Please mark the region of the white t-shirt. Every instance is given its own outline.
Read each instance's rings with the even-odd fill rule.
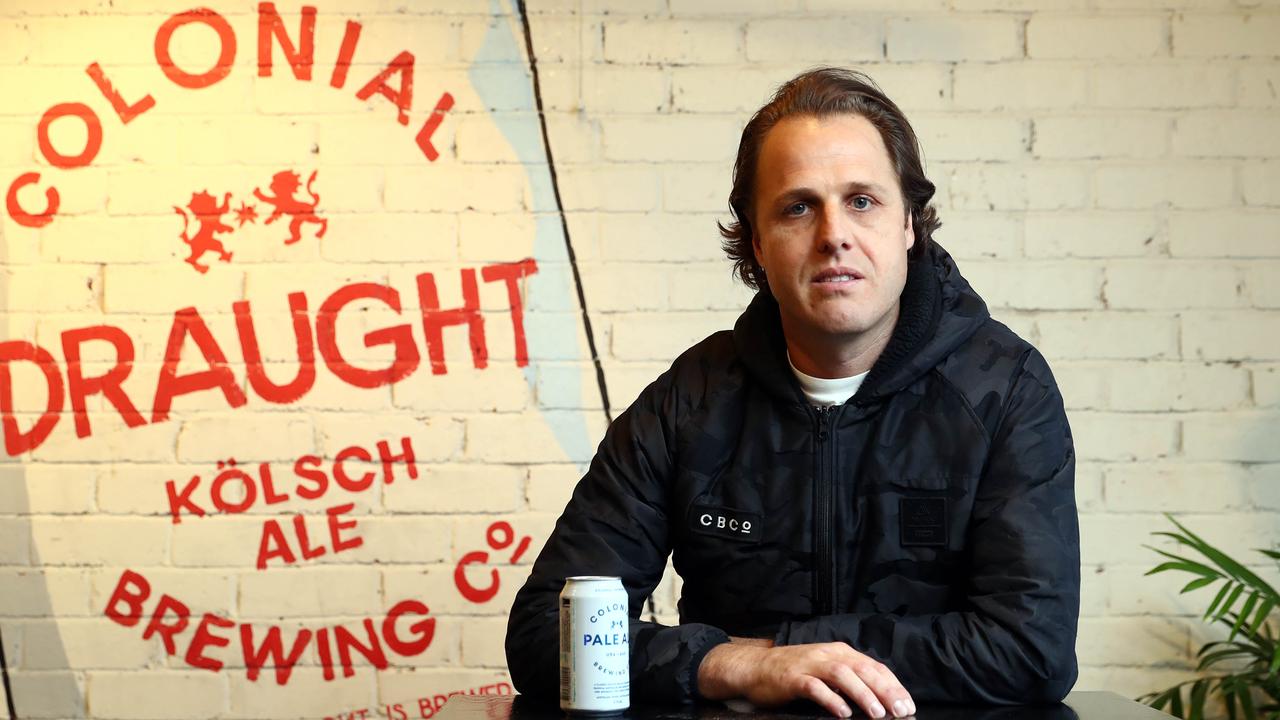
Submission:
[[[810,376],[797,369],[792,362],[788,353],[788,361],[794,374],[798,380],[804,394],[810,403],[816,406],[829,406],[842,404],[855,394],[869,373],[869,371],[850,377],[829,379]]]

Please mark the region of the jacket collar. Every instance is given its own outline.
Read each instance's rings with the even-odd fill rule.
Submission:
[[[937,365],[975,332],[990,317],[986,305],[959,272],[951,256],[934,241],[927,253],[909,263],[906,283],[902,294],[898,321],[888,344],[873,366],[869,375],[851,402],[860,404],[895,393]],[[805,403],[804,395],[789,366],[777,302],[769,292],[758,292],[734,326],[733,340],[738,356],[754,377],[774,396],[792,402]]]

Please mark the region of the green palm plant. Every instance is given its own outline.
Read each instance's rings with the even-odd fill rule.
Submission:
[[[1138,698],[1158,710],[1164,710],[1184,720],[1201,720],[1205,715],[1206,701],[1213,696],[1221,700],[1230,720],[1280,719],[1280,645],[1270,617],[1280,604],[1280,593],[1255,573],[1190,531],[1171,516],[1166,515],[1179,531],[1152,533],[1173,539],[1182,553],[1189,547],[1205,561],[1147,546],[1167,559],[1145,574],[1173,571],[1184,572],[1194,576],[1180,591],[1186,593],[1218,585],[1217,592],[1202,618],[1205,622],[1222,625],[1229,629],[1227,640],[1207,643],[1199,650],[1197,672],[1217,671]],[[1258,549],[1261,553],[1280,564],[1280,552]],[[1266,697],[1260,705],[1255,701]]]

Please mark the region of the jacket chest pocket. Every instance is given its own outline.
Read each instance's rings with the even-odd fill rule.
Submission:
[[[899,542],[902,547],[947,547],[949,541],[947,497],[927,497],[905,496],[898,499],[898,514]]]
[[[869,483],[865,491],[859,494],[861,516],[868,527],[864,539],[875,538],[882,554],[898,556],[903,559],[931,559],[938,555],[963,549],[976,487],[975,478],[934,476],[896,479]]]
[[[953,608],[964,566],[965,539],[969,524],[975,481],[968,478],[932,476],[868,483],[858,497],[861,527],[853,546],[847,548],[853,561],[848,607],[850,612],[921,613],[943,612]]]

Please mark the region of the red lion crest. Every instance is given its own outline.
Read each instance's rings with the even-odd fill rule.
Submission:
[[[285,170],[274,175],[269,188],[273,195],[265,195],[258,187],[253,190],[254,197],[272,206],[273,210],[264,223],[269,225],[284,215],[290,215],[290,235],[285,241],[286,246],[297,242],[301,239],[300,233],[303,223],[313,223],[319,225],[316,235],[317,239],[322,238],[327,230],[327,220],[315,214],[321,197],[311,189],[317,174],[314,170],[306,183],[306,192],[314,199],[309,203],[303,202],[296,197],[301,184],[299,175],[293,171]]]
[[[198,222],[199,226],[194,236],[188,236],[189,223],[188,214],[176,205],[174,209],[183,219],[184,223],[181,235],[182,240],[190,246],[190,255],[184,260],[203,275],[210,268],[198,261],[205,252],[217,252],[221,262],[230,262],[233,253],[228,252],[216,236],[217,234],[233,232],[234,228],[222,222],[222,216],[228,212],[231,193],[226,193],[220,207],[214,197],[205,190],[194,194],[186,207]]]

